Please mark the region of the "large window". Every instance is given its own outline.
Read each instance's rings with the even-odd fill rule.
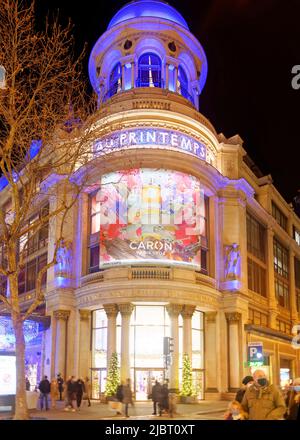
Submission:
[[[18,278],[19,294],[21,294],[31,290],[35,289],[36,285],[36,281],[38,274],[41,270],[41,269],[47,265],[47,252],[27,262],[24,269],[20,272]],[[45,272],[42,277],[42,286],[46,286],[47,276],[47,272]]]
[[[102,176],[100,189],[90,196],[89,272],[93,272],[104,268],[122,264],[146,263],[157,264],[162,263],[170,265],[188,265],[201,272],[208,273],[208,235],[207,230],[208,208],[208,200],[205,196],[199,182],[195,177],[175,171],[159,169],[138,169],[115,172]]]
[[[300,245],[300,231],[294,227],[293,226],[294,238],[295,240],[298,245],[299,247]]]
[[[153,53],[146,53],[141,56],[138,61],[138,72],[137,87],[163,87],[162,83],[161,72],[162,70],[160,57]]]
[[[285,230],[287,230],[287,218],[273,201],[272,204],[272,214],[273,216],[281,227]]]
[[[289,284],[288,277],[289,273],[288,260],[288,250],[274,237],[273,247],[274,251],[274,261],[275,283],[275,292],[279,305],[288,309],[290,305],[289,300]]]
[[[265,251],[265,229],[254,217],[247,213],[247,240],[248,262],[248,288],[266,297],[266,274]]]
[[[109,84],[108,88],[107,97],[108,98],[118,93],[122,90],[122,69],[121,64],[119,61],[113,68],[110,74],[109,80]]]
[[[47,246],[48,242],[48,238],[49,224],[47,220],[43,225],[41,220],[49,215],[49,205],[47,204],[40,209],[39,212],[29,218],[28,222],[25,226],[25,228],[32,226],[36,223],[42,225],[25,234],[20,238],[19,243],[19,251],[24,253],[24,256],[30,255],[35,252]]]
[[[178,69],[178,85],[177,83],[178,93],[179,93],[184,97],[193,103],[193,98],[191,94],[189,92],[189,86],[187,74],[186,75],[185,71],[182,66],[179,66]]]

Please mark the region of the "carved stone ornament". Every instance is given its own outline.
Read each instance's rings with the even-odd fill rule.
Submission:
[[[215,323],[216,321],[217,312],[206,312],[205,314],[205,318],[207,323]]]
[[[82,321],[88,321],[90,317],[91,313],[91,312],[92,311],[88,310],[81,309],[80,311],[79,309],[80,319]]]
[[[54,316],[57,320],[63,320],[67,321],[70,315],[70,311],[66,310],[57,310],[53,312]]]
[[[122,316],[131,316],[131,314],[134,308],[133,304],[129,303],[123,303],[118,305],[119,310]]]
[[[168,313],[171,318],[177,318],[180,313],[181,313],[183,306],[179,304],[171,304],[173,303],[169,304],[166,307]]]
[[[118,308],[116,304],[104,304],[103,307],[105,311],[108,318],[115,317],[117,316],[118,312]]]
[[[230,245],[225,246],[225,279],[228,280],[235,280],[239,278],[240,272],[240,247],[238,244],[234,243]]]
[[[182,311],[181,309],[181,314],[184,319],[189,318],[187,319],[191,319],[195,310],[195,306],[188,305],[184,305]]]
[[[238,323],[240,321],[241,317],[241,313],[237,312],[228,312],[230,313],[225,313],[226,318],[229,323]]]

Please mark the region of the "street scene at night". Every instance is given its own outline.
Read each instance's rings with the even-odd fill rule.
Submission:
[[[220,430],[233,425],[229,421],[243,421],[237,428],[261,426],[264,420],[287,427],[300,419],[300,205],[298,109],[300,96],[299,1],[204,0],[200,2],[175,0],[119,0],[78,5],[68,0],[40,1],[0,0],[0,422],[6,427],[20,420],[48,423],[74,421],[85,423],[98,421],[103,434],[132,436],[197,435],[204,420]]]

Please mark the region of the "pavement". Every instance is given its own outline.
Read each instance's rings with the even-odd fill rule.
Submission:
[[[124,416],[116,415],[116,411],[111,410],[108,404],[92,401],[91,407],[87,407],[87,402],[84,401],[82,407],[74,412],[64,410],[65,403],[58,401],[56,409],[49,409],[48,411],[30,410],[30,416],[37,419],[41,418],[49,420],[154,420],[152,421],[166,420],[223,420],[223,415],[228,406],[228,401],[200,401],[199,403],[185,404],[177,404],[177,413],[172,419],[166,415],[158,416],[152,415],[153,409],[151,401],[145,402],[136,402],[134,406],[129,406],[129,419]],[[0,419],[6,417],[2,415]]]

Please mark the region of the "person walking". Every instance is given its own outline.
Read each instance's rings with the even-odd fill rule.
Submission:
[[[40,393],[40,400],[41,412],[43,409],[43,404],[45,400],[45,409],[48,410],[48,398],[50,391],[50,383],[47,377],[48,376],[44,376],[44,379],[40,382],[39,387]]]
[[[126,384],[125,386],[124,384],[122,391],[123,395],[123,399],[122,401],[125,405],[125,417],[129,418],[128,409],[129,404],[133,405],[132,394],[130,383],[130,379],[127,379]]]
[[[75,407],[74,409],[73,401],[76,401],[77,399],[77,387],[74,376],[71,376],[68,380],[66,384],[66,390],[67,404],[64,410],[67,411],[68,411],[70,408],[72,412],[75,412]]]
[[[59,400],[61,401],[63,400],[63,396],[62,396],[64,389],[64,385],[63,387],[64,382],[63,378],[62,378],[60,373],[58,374],[57,375],[57,379],[59,395]]]
[[[26,391],[30,391],[30,389],[31,385],[29,380],[27,376],[25,380],[26,380]]]
[[[286,411],[286,406],[282,394],[276,386],[270,385],[263,370],[256,370],[253,375],[254,382],[246,391],[243,398],[242,403],[243,410],[249,414],[249,420],[282,420]]]
[[[79,378],[76,382],[76,394],[77,408],[79,412],[82,400],[83,394],[85,391],[85,385],[83,379]]]
[[[122,408],[122,404],[124,395],[123,392],[124,384],[122,381],[118,386],[116,392],[116,397],[117,401],[121,404],[119,408],[119,405],[116,414],[116,415],[120,415],[122,414],[120,410],[118,410]]]
[[[56,407],[56,400],[57,400],[59,396],[58,385],[56,378],[54,377],[51,382],[50,387],[50,393],[51,405],[52,409],[55,409]]]
[[[290,389],[287,394],[286,401],[287,408],[286,417],[285,415],[286,420],[295,420],[300,421],[300,377],[295,379]]]
[[[88,377],[86,377],[85,380],[85,392],[88,403],[89,408],[91,405],[91,383]]]
[[[245,379],[242,380],[242,384],[241,388],[237,391],[236,395],[235,400],[236,401],[240,403],[242,402],[244,395],[248,387],[252,385],[254,382],[254,380],[252,376],[249,375],[243,378]]]
[[[153,403],[153,411],[152,415],[157,415],[157,407],[159,404],[161,393],[161,389],[162,387],[160,383],[156,380],[154,386],[153,384],[151,395]]]
[[[159,416],[162,416],[162,412],[164,411],[168,411],[169,409],[169,404],[168,400],[169,394],[168,384],[166,382],[162,387],[161,389],[159,405]]]

